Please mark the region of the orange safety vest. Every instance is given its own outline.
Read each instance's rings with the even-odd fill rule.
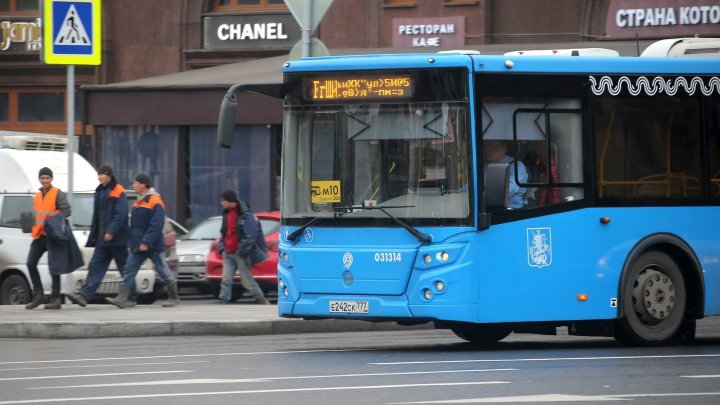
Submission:
[[[60,212],[56,207],[56,201],[58,190],[57,188],[51,186],[47,193],[43,196],[42,191],[37,192],[34,197],[35,224],[32,228],[32,233],[33,239],[37,239],[41,236],[46,234],[44,227],[44,223],[45,219],[54,215]]]

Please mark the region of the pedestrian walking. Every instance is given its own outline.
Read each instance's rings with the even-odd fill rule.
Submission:
[[[112,166],[102,164],[97,171],[99,186],[95,189],[93,215],[86,247],[93,247],[94,251],[88,267],[88,276],[79,292],[66,295],[70,301],[83,307],[93,299],[108,269],[110,263],[113,259],[118,269],[122,274],[128,256],[127,244],[129,235],[128,220],[129,206],[125,188],[114,178]],[[131,302],[135,302],[134,298]]]
[[[258,233],[262,231],[260,224],[248,205],[243,201],[239,200],[234,190],[228,189],[221,194],[220,201],[223,211],[223,215],[220,240],[218,248],[223,257],[223,274],[219,299],[221,303],[231,303],[232,285],[235,273],[239,273],[241,284],[244,289],[250,293],[258,304],[270,304],[252,274],[250,257],[255,245]]]
[[[45,228],[45,220],[59,214],[67,219],[71,214],[71,208],[65,193],[52,185],[53,173],[49,167],[44,167],[39,170],[38,176],[41,187],[34,197],[34,213],[35,221],[31,231],[33,239],[26,263],[30,275],[33,291],[33,298],[24,308],[33,309],[44,303],[44,309],[61,309],[61,272],[53,271],[57,263],[48,262],[52,280],[50,297],[44,296],[44,290],[38,268],[39,261],[43,254],[48,251],[48,237]]]
[[[155,265],[155,270],[168,287],[168,298],[163,307],[171,307],[179,304],[177,284],[164,258],[165,243],[162,231],[165,217],[165,207],[160,195],[152,187],[152,183],[149,174],[142,172],[136,175],[132,186],[138,197],[133,206],[130,221],[130,227],[128,243],[129,253],[123,272],[123,277],[118,294],[115,298],[107,298],[106,301],[122,309],[133,305],[129,295],[135,288],[135,278],[140,267],[146,259],[150,259]]]

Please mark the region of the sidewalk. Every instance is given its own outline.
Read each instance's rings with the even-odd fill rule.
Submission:
[[[66,304],[59,310],[46,310],[41,306],[33,310],[26,310],[22,305],[0,305],[0,338],[60,338],[127,337],[171,335],[256,335],[335,332],[403,330],[432,328],[431,324],[409,327],[390,322],[377,323],[362,321],[329,319],[325,320],[308,320],[279,318],[275,305],[236,304],[232,305],[202,305],[184,304],[171,308],[164,308],[158,304],[121,309],[111,305],[91,304],[84,308],[74,304]]]

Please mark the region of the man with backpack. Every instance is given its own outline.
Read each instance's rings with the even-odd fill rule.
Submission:
[[[254,297],[256,303],[265,305],[270,304],[256,281],[253,277],[251,271],[252,265],[261,261],[267,257],[267,250],[261,225],[246,203],[239,200],[234,190],[228,189],[221,194],[220,203],[223,209],[223,216],[220,240],[218,248],[223,257],[223,275],[219,297],[221,303],[231,303],[233,278],[235,273],[239,273],[242,287]]]

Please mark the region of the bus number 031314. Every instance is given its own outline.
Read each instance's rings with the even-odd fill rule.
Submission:
[[[393,252],[377,252],[379,253],[375,253],[374,258],[375,262],[400,262],[402,261],[402,257],[401,253]]]

